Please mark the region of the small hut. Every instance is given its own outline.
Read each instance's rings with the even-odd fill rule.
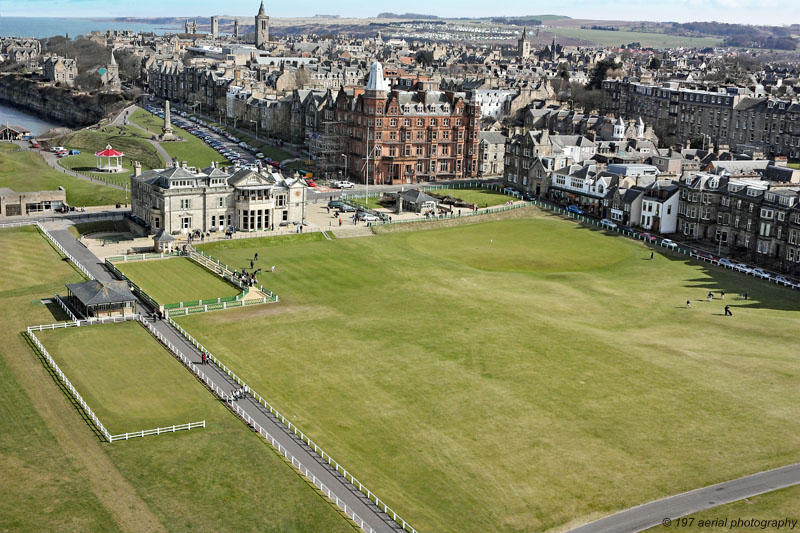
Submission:
[[[98,171],[103,172],[111,172],[109,173],[123,172],[122,159],[124,153],[113,149],[110,144],[103,150],[95,153],[95,157],[97,158],[97,163],[96,167]]]
[[[136,298],[125,281],[102,281],[94,280],[86,282],[66,285],[69,304],[87,318],[100,318],[136,314]]]
[[[156,252],[172,252],[174,243],[176,240],[173,236],[168,233],[162,228],[154,237],[154,248]]]

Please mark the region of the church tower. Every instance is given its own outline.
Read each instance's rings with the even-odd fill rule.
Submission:
[[[527,38],[527,31],[524,27],[522,35],[518,40],[517,48],[517,57],[520,59],[525,59],[529,58],[530,54],[530,43]]]
[[[257,49],[265,49],[269,42],[269,18],[266,14],[263,2],[262,0],[258,14],[255,17],[255,44]]]
[[[238,19],[234,21],[234,25],[233,34],[234,39],[238,39],[239,37],[239,24]]]
[[[216,40],[217,39],[219,38],[219,17],[217,16],[212,16],[211,19],[211,32],[212,38]]]

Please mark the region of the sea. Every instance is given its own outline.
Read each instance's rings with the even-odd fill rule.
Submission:
[[[114,19],[100,18],[95,19],[81,18],[16,17],[8,17],[0,16],[0,36],[28,37],[39,38],[68,35],[72,38],[90,33],[92,31],[121,30],[132,30],[140,32],[153,32],[159,35],[169,32],[182,31],[178,28],[152,24],[114,21]]]
[[[19,109],[5,105],[0,104],[0,124],[5,125],[7,124],[21,126],[29,130],[32,136],[38,136],[55,127],[59,127],[59,124],[53,123]]]

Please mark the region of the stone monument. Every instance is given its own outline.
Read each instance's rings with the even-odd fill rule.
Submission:
[[[176,141],[180,139],[174,134],[171,124],[170,102],[168,100],[165,102],[164,113],[164,126],[162,130],[162,134],[158,137],[160,141]]]

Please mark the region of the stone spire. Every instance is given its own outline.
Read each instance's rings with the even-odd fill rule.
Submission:
[[[109,65],[117,65],[114,54],[113,50],[112,48],[110,61]]]
[[[257,16],[261,17],[265,17],[266,15],[264,4],[262,0],[260,6],[259,12],[258,12]]]

